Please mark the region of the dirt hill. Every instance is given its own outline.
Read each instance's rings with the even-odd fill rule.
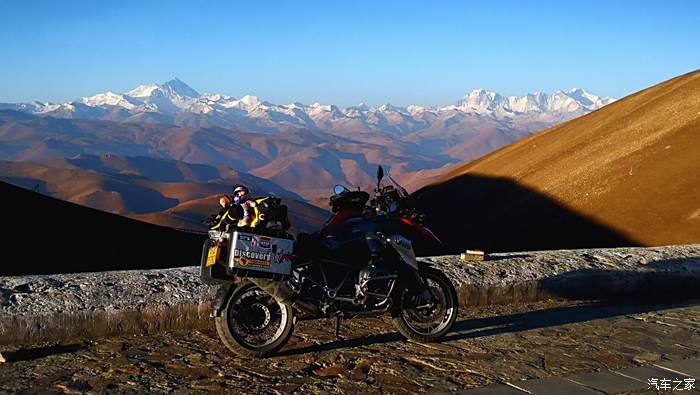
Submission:
[[[424,154],[417,143],[398,141],[364,142],[315,130],[281,131],[277,133],[255,133],[217,128],[177,127],[171,125],[124,123],[78,119],[66,119],[31,117],[16,111],[0,110],[0,160],[41,162],[53,167],[76,167],[104,172],[108,171],[123,174],[137,173],[149,178],[168,182],[210,180],[223,167],[269,180],[308,199],[325,197],[334,184],[360,185],[372,179],[378,163],[395,169],[391,174],[400,175],[423,169],[437,168],[457,160],[442,154]]]
[[[415,193],[416,198],[432,218],[431,223],[453,251],[468,247],[496,250],[542,249],[568,247],[631,245],[660,245],[700,242],[700,71],[695,71],[636,93],[592,113],[516,142],[448,173],[437,182]]]
[[[46,162],[55,167],[29,162],[14,162],[0,161],[0,180],[74,203],[160,225],[202,231],[207,229],[201,221],[218,210],[217,195],[231,193],[232,184],[241,183],[248,185],[254,193],[260,196],[274,194],[281,197],[289,207],[294,231],[312,232],[319,229],[331,213],[303,201],[301,197],[280,187],[272,182],[248,174],[225,170],[203,165],[194,165],[177,161],[112,155],[102,156],[86,156],[70,158],[55,158]]]

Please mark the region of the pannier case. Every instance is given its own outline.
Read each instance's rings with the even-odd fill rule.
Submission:
[[[287,275],[291,274],[292,264],[293,240],[234,231],[232,236],[229,253],[228,269],[238,269],[259,272]]]

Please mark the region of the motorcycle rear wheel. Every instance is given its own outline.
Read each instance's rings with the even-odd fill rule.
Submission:
[[[227,348],[240,356],[261,358],[274,353],[283,347],[290,338],[294,328],[294,315],[292,307],[277,301],[270,295],[253,284],[249,283],[238,288],[229,296],[219,317],[215,317],[215,327],[220,338]]]
[[[412,295],[408,290],[404,290],[400,293],[397,309],[393,315],[393,323],[395,327],[402,335],[411,340],[428,343],[437,341],[444,337],[451,329],[458,315],[458,299],[456,291],[452,283],[446,275],[439,270],[431,267],[421,268],[421,275],[427,282],[433,295],[435,307],[429,308],[414,308]]]

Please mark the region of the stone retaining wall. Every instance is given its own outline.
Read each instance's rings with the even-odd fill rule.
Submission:
[[[216,288],[200,283],[198,267],[168,269],[69,274],[0,277],[0,346],[12,346],[130,334],[152,333],[161,331],[195,329],[213,324],[209,314]],[[630,295],[688,297],[700,295],[700,244],[693,245],[643,248],[567,250],[492,254],[484,262],[465,262],[454,256],[423,258],[444,270],[456,284],[462,306],[533,301],[551,298],[598,299]]]

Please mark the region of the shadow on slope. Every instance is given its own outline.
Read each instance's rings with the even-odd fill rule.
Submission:
[[[0,275],[42,274],[130,269],[148,269],[198,265],[204,236],[136,221],[128,218],[62,201],[1,182],[0,191],[3,197],[4,209],[13,213],[6,213],[3,219],[3,245],[6,249],[5,258],[0,266]]]
[[[426,223],[445,243],[445,253],[458,253],[470,248],[482,249],[489,252],[523,251],[603,247],[638,246],[636,242],[602,224],[577,213],[546,196],[506,178],[496,178],[466,174],[437,185],[430,186],[413,193],[418,209],[427,215]]]

